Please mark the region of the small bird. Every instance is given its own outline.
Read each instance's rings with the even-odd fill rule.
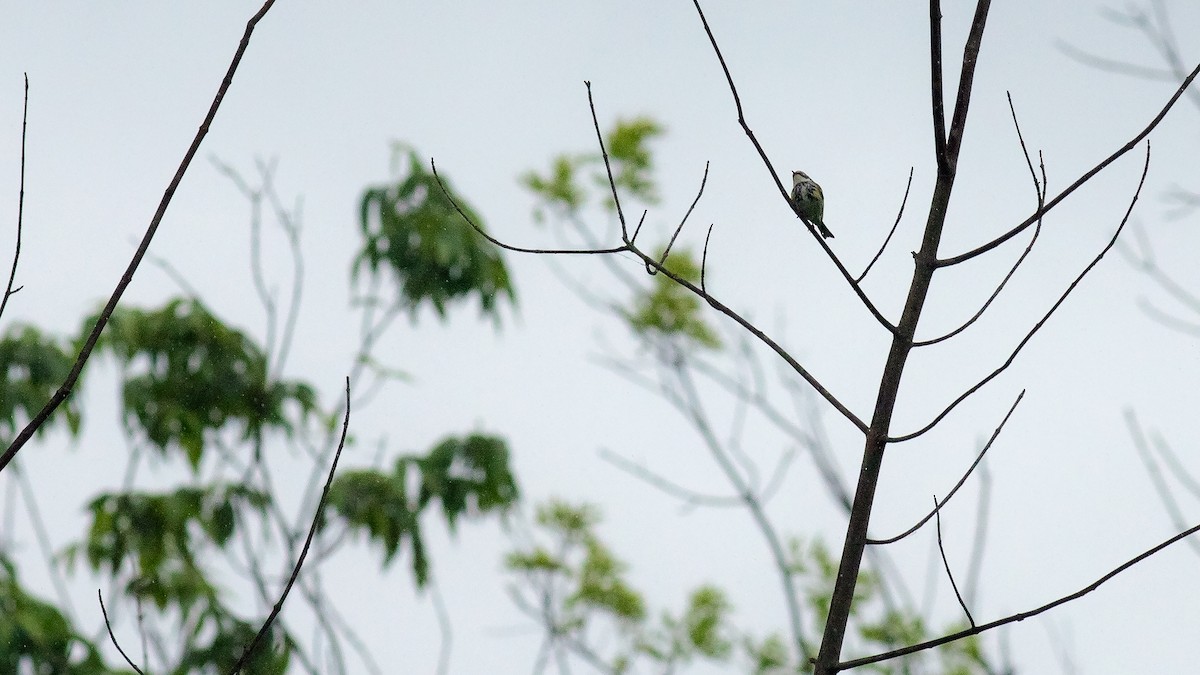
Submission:
[[[824,198],[822,188],[806,174],[802,171],[792,171],[793,177],[793,187],[791,193],[791,198],[802,218],[816,226],[823,237],[828,238],[834,238],[833,234],[826,226],[823,221]]]

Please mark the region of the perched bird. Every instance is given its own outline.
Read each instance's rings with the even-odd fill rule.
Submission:
[[[793,171],[793,187],[791,193],[791,198],[802,217],[817,227],[821,235],[826,238],[835,237],[823,222],[824,199],[821,187],[806,174],[802,171]]]

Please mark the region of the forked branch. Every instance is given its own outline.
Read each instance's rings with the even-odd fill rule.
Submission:
[[[894,443],[908,441],[926,433],[935,426],[962,402],[998,376],[1010,366],[1024,347],[1043,326],[1098,263],[1114,246],[1127,223],[1138,200],[1148,174],[1150,155],[1150,146],[1147,142],[1143,170],[1137,188],[1121,221],[1107,244],[1065,289],[1058,299],[1034,325],[1016,346],[1002,364],[974,385],[965,391],[948,405],[924,427],[905,435],[889,437],[888,441]]]
[[[952,266],[974,258],[999,246],[1026,229],[1033,224],[1089,180],[1135,147],[1157,127],[1187,90],[1200,73],[1200,62],[1188,75],[1148,125],[1144,128],[1127,143],[1089,170],[1025,220],[1002,235],[978,247],[958,255],[940,259],[936,264],[940,267]]]

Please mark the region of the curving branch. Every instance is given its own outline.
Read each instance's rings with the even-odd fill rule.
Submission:
[[[738,122],[758,153],[781,195],[796,215],[800,216],[799,209],[791,199],[788,191],[779,179],[778,174],[762,146],[746,121],[741,101],[727,64],[709,25],[698,0],[692,0],[715,53],[719,61],[734,100],[738,116]],[[879,323],[893,335],[897,327],[882,315],[822,237],[811,228],[810,233],[822,248],[866,308]]]
[[[323,520],[323,514],[340,457],[345,444],[350,418],[350,380],[348,376],[345,381],[345,408],[340,439],[335,453],[305,541],[287,582],[277,601],[255,637],[246,646],[231,670],[230,675],[239,673],[271,627],[281,611],[284,603],[296,581],[309,551],[319,525]]]
[[[515,246],[501,241],[490,235],[469,217],[446,189],[437,171],[435,162],[431,159],[431,170],[443,191],[461,217],[478,233],[490,242],[503,249],[515,252],[539,254],[571,254],[598,255],[628,252],[639,258],[648,268],[664,275],[702,299],[713,308],[734,321],[777,354],[803,379],[860,431],[866,432],[869,427],[831,392],[810,372],[776,342],[761,330],[699,286],[672,272],[628,240],[622,246],[599,249],[540,249]]]
[[[101,591],[98,588],[97,592],[98,598],[106,628],[111,641],[127,664],[139,675],[144,675],[143,671],[129,658],[115,637],[109,619],[105,605],[104,605]]]
[[[704,174],[696,196],[673,233],[659,260],[659,266],[665,265],[669,253],[677,238],[694,209],[703,194],[706,184],[709,171],[709,162],[706,161]],[[647,273],[651,275],[655,274],[652,268],[647,267]],[[708,240],[706,236],[705,253],[707,250],[707,246]],[[590,98],[590,83],[588,83],[589,93]],[[641,224],[639,221],[638,230],[640,230]],[[711,225],[709,231],[709,237],[711,234]],[[642,220],[644,220],[645,212],[644,212]]]
[[[1007,369],[1014,361],[1023,348],[1042,327],[1088,274],[1113,247],[1128,221],[1133,209],[1139,198],[1149,169],[1150,147],[1148,142],[1143,170],[1136,190],[1125,213],[1110,240],[1103,248],[1066,288],[1057,300],[1045,314],[1016,346],[1005,361],[998,367],[955,399],[925,426],[909,434],[889,437],[888,442],[896,443],[911,440],[927,432],[935,426],[961,403]]]
[[[168,186],[134,255],[92,328],[64,382],[46,404],[30,420],[0,457],[0,473],[4,470],[24,445],[71,393],[103,330],[142,261],[173,197],[211,125],[230,86],[256,26],[274,4],[275,0],[267,0],[249,20],[235,53],[207,113]]]

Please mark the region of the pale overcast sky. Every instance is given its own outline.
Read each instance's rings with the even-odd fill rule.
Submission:
[[[287,375],[317,384],[325,401],[337,399],[358,328],[346,309],[359,194],[389,177],[390,143],[403,140],[436,160],[500,238],[518,244],[549,245],[549,232],[534,226],[518,176],[560,153],[594,150],[584,80],[591,80],[601,124],[644,113],[663,123],[668,134],[654,146],[664,200],[647,219],[659,236],[680,218],[710,160],[709,186],[682,240],[697,248],[712,222],[710,291],[772,333],[862,418],[868,418],[888,342],[780,199],[737,121],[733,101],[690,1],[339,3],[281,0],[260,24],[215,125],[162,224],[151,253],[170,261],[221,317],[261,338],[264,319],[249,289],[246,204],[209,157],[251,172],[256,158],[277,159],[279,192],[303,200],[306,297]],[[377,439],[386,436],[393,451],[424,449],[445,434],[482,430],[509,438],[527,507],[555,495],[596,502],[607,516],[601,530],[656,608],[675,607],[695,585],[712,581],[730,590],[738,624],[761,633],[784,628],[784,610],[762,540],[740,509],[682,511],[678,501],[610,466],[596,452],[607,447],[703,493],[730,492],[689,427],[661,401],[597,365],[595,356],[631,350],[622,327],[590,310],[561,284],[544,259],[509,255],[521,303],[497,331],[465,309],[446,324],[399,322],[381,352],[415,376],[354,416],[361,444],[346,466],[369,466]],[[982,622],[1035,607],[1078,589],[1175,531],[1135,453],[1122,413],[1130,407],[1200,472],[1193,430],[1200,351],[1197,339],[1156,325],[1137,305],[1141,297],[1172,306],[1113,251],[1001,376],[929,434],[889,451],[871,530],[882,536],[906,528],[949,489],[1021,390],[1029,392],[990,455],[993,502],[976,619]],[[8,261],[17,189],[22,73],[30,77],[29,150],[20,291],[2,320],[73,332],[116,282],[207,107],[256,3],[9,3],[0,30],[0,257]],[[853,271],[868,262],[893,220],[911,166],[916,169],[909,206],[892,246],[864,287],[893,319],[903,303],[935,175],[929,107],[928,8],[912,2],[793,2],[708,2],[705,9],[737,83],[749,122],[780,171],[802,167],[824,186],[833,248]],[[1044,150],[1052,194],[1132,137],[1155,115],[1175,87],[1098,71],[1063,55],[1060,41],[1114,59],[1155,66],[1161,61],[1140,36],[1103,18],[1101,2],[995,2],[984,42],[943,253],[965,252],[1026,218],[1035,202],[1006,106],[1011,91],[1029,147]],[[1007,629],[1003,638],[1022,673],[1192,672],[1200,624],[1200,558],[1182,544],[1138,566],[1080,601]],[[954,341],[916,353],[906,375],[893,431],[911,432],[1000,362],[1111,235],[1135,190],[1144,154],[1138,148],[1053,213],[1030,260],[985,319]],[[453,542],[430,520],[430,551],[455,631],[450,673],[527,673],[540,643],[537,630],[508,600],[500,567],[508,541],[497,526],[463,526]],[[387,672],[433,672],[438,632],[430,599],[413,593],[406,560],[381,580],[374,553],[348,552],[322,567],[323,576]],[[114,422],[112,370],[100,365],[83,393],[90,421],[74,450],[61,438],[23,451],[24,468],[39,486],[55,547],[81,536],[86,496],[120,485],[124,450]],[[1171,221],[1163,196],[1171,186],[1200,187],[1198,107],[1185,100],[1154,135],[1150,176],[1130,223],[1146,229],[1163,266],[1195,290],[1196,214]],[[1023,246],[1014,242],[987,259],[937,275],[919,336],[935,336],[969,317]],[[843,521],[802,457],[769,509],[781,530],[841,544]],[[965,566],[972,536],[976,480],[944,517],[949,555]],[[923,531],[892,550],[910,588],[924,595],[932,533]],[[953,87],[971,8],[947,1],[943,28],[948,84]],[[824,418],[844,475],[856,476],[862,438],[831,409]],[[145,264],[125,302],[153,306],[180,291],[160,268]],[[1186,64],[1200,58],[1200,12],[1192,2],[1169,2]],[[52,598],[30,530],[16,530],[24,579]],[[93,581],[73,585],[81,626],[99,626]],[[940,627],[960,616],[947,582],[938,576],[933,623]],[[595,260],[558,259],[559,266],[595,284],[608,279]],[[788,445],[765,432],[752,452],[766,464]],[[267,267],[282,283],[289,268],[282,252]],[[1184,501],[1184,514],[1200,521],[1200,504]]]

